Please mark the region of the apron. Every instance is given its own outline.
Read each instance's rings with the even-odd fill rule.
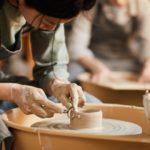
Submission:
[[[97,11],[95,16],[94,21],[92,28],[92,32],[91,43],[89,47],[93,50],[93,52],[98,59],[100,60],[107,66],[112,70],[117,71],[130,71],[137,72],[141,69],[142,65],[138,60],[132,53],[128,47],[128,40],[132,33],[133,35],[137,27],[138,22],[136,18],[135,17],[131,17],[130,22],[130,32],[126,32],[123,26],[119,25],[116,23],[106,18],[105,13],[104,13],[100,4],[97,7]],[[132,28],[133,25],[136,28]]]

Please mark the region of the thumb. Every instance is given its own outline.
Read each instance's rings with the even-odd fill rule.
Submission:
[[[64,110],[64,108],[53,102],[47,98],[45,100],[41,100],[40,102],[40,106],[46,109],[50,109],[52,111],[56,113],[62,113]]]

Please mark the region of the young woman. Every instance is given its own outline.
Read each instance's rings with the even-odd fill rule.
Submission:
[[[70,107],[70,99],[75,110],[77,110],[77,106],[85,102],[86,100],[82,88],[75,84],[69,83],[67,79],[68,77],[67,67],[66,66],[68,62],[68,57],[66,49],[65,42],[63,24],[71,20],[75,17],[82,11],[88,10],[95,4],[95,0],[28,0],[4,0],[0,2],[1,6],[0,11],[0,45],[1,43],[0,52],[0,59],[5,59],[21,50],[21,36],[23,32],[27,31],[31,31],[31,37],[32,51],[35,62],[35,66],[33,72],[33,74],[37,87],[29,86],[16,83],[0,83],[0,99],[10,101],[16,103],[21,109],[25,114],[33,113],[41,117],[51,117],[54,113],[58,112],[62,112],[61,108],[51,101],[47,99],[46,95],[55,97],[64,105],[68,108]]]

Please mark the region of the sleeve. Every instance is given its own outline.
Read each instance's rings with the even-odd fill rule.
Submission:
[[[140,24],[139,36],[140,38],[141,53],[139,53],[139,56],[142,61],[143,61],[147,58],[150,58],[150,18],[149,20],[150,12],[150,1],[148,0],[144,0],[142,1],[138,0],[139,2],[140,8],[141,6],[139,17],[141,26]]]
[[[73,23],[72,30],[70,33],[67,38],[69,55],[70,59],[75,61],[82,57],[89,56],[93,56],[93,55],[92,51],[88,48],[91,36],[91,28],[92,24],[91,21],[91,17],[88,16],[88,12],[86,16],[86,14],[80,14]]]
[[[14,8],[11,6],[6,2],[4,6],[0,9],[0,43],[0,48],[1,52],[0,59],[3,59],[8,57],[19,52],[21,49],[21,42],[22,28],[25,23],[25,20],[18,11],[18,10]]]
[[[62,78],[67,81],[68,75],[67,69],[68,59],[68,55],[65,42],[64,29],[63,23],[62,25],[60,25],[56,31],[57,32],[38,31],[38,30],[32,32],[31,35],[32,49],[33,57],[35,61],[35,66],[33,72],[34,79],[38,82],[39,86],[40,87],[44,89],[44,88],[48,86],[49,80],[50,80],[56,77],[61,78]]]

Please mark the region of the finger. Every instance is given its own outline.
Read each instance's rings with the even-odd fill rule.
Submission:
[[[32,104],[31,109],[33,114],[34,114],[42,118],[48,117],[47,116],[47,114],[44,109],[43,109],[39,106],[35,104]]]
[[[83,91],[81,87],[79,87],[78,90],[79,97],[79,101],[78,106],[82,107],[82,105],[83,107],[86,101],[86,98]]]
[[[28,115],[31,114],[33,113],[29,110],[24,109],[23,107],[19,106],[19,107],[23,113]]]
[[[28,115],[29,114],[31,114],[31,111],[28,105],[24,105],[26,104],[22,105],[21,104],[19,105],[18,103],[18,106],[24,113]]]
[[[78,107],[79,96],[78,93],[77,88],[79,87],[77,85],[73,83],[72,85],[71,83],[70,90],[70,94],[72,101],[72,105],[75,111],[77,111]]]
[[[33,104],[31,108],[31,112],[37,116],[41,118],[46,118],[47,116],[47,114],[45,110],[39,106],[35,104]]]
[[[60,106],[59,106],[55,103],[48,99],[44,100],[39,100],[39,105],[42,106],[43,106],[47,109],[51,110],[53,112],[58,113],[62,113],[63,112],[63,108]]]
[[[63,105],[68,109],[71,107],[72,107],[72,105],[68,98],[69,97],[63,96],[63,98],[62,96],[60,100]]]
[[[41,88],[39,91],[39,92],[43,98],[47,99],[47,97],[45,93]]]
[[[56,112],[53,111],[49,109],[45,108],[43,108],[47,114],[47,117],[53,117]]]

